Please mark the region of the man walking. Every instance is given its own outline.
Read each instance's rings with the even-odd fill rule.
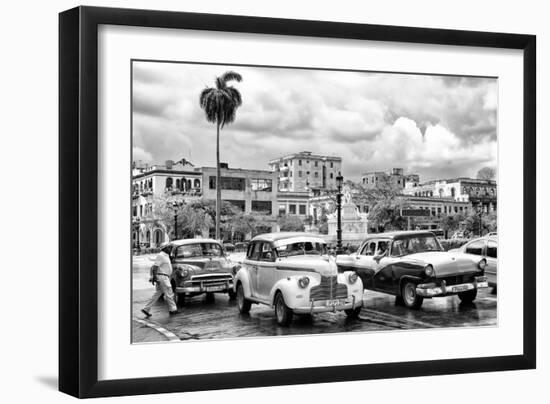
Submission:
[[[162,247],[160,252],[157,256],[151,270],[151,277],[150,281],[156,286],[156,290],[151,299],[141,311],[149,318],[151,315],[150,310],[153,304],[164,294],[164,298],[169,308],[169,314],[172,315],[177,314],[177,309],[174,298],[174,294],[170,282],[170,277],[172,273],[172,267],[169,254],[171,246],[167,245]]]

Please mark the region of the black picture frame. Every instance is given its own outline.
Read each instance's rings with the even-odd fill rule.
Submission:
[[[495,371],[536,368],[536,257],[533,247],[536,241],[536,36],[527,35],[314,21],[158,11],[86,7],[79,7],[60,13],[59,18],[59,316],[59,390],[80,398],[299,384]],[[308,368],[307,372],[300,368],[275,370],[98,381],[98,229],[98,65],[98,28],[100,24],[301,36],[395,42],[519,49],[523,51],[524,68],[523,85],[523,173],[524,177],[523,200],[523,242],[525,254],[523,260],[523,351],[522,355]]]

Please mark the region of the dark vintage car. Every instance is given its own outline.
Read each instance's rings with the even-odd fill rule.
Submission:
[[[171,279],[172,286],[178,306],[183,306],[186,297],[206,293],[210,295],[214,293],[228,293],[231,299],[236,298],[233,289],[234,275],[239,267],[228,259],[221,243],[212,239],[184,239],[170,242],[169,246],[171,247],[170,256],[173,268],[173,273]]]
[[[471,302],[475,300],[478,289],[489,287],[484,272],[488,262],[485,258],[473,256],[459,252],[445,252],[434,234],[428,231],[400,231],[389,233],[373,234],[363,241],[357,253],[349,255],[337,255],[337,264],[340,272],[354,270],[362,280],[365,289],[377,291],[395,295],[399,302],[411,308],[420,308],[424,299],[441,296],[458,295],[462,302]]]

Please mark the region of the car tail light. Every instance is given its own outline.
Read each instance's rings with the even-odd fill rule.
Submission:
[[[302,277],[298,280],[298,283],[301,288],[305,288],[309,285],[310,281],[308,277],[306,276]]]

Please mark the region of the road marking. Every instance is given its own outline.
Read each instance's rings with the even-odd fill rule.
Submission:
[[[158,325],[138,318],[134,318],[134,321],[151,328],[155,330],[163,335],[167,338],[168,338],[169,342],[179,342],[181,341],[179,337],[178,337],[172,332]]]
[[[370,314],[381,317],[385,317],[390,319],[394,322],[398,324],[404,324],[402,325],[410,324],[425,328],[437,328],[437,326],[432,324],[428,323],[422,321],[409,319],[387,313],[374,310],[370,309],[362,308],[361,313],[367,312]],[[365,321],[370,321],[373,320],[367,317],[359,316],[359,318]],[[390,326],[392,325],[387,324]]]

